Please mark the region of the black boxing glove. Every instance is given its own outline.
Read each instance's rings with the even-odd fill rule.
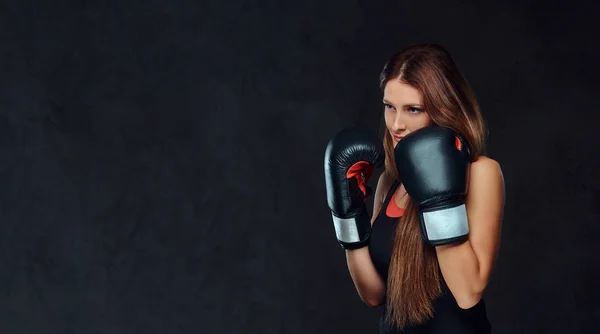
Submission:
[[[401,179],[407,192],[411,198],[419,207],[419,216],[423,238],[431,245],[435,246],[440,245],[461,243],[467,240],[469,231],[465,201],[467,190],[467,178],[470,161],[468,144],[461,136],[450,129],[436,125],[420,129],[409,134],[399,141],[394,151],[396,165]]]
[[[385,154],[382,142],[372,131],[356,127],[341,130],[330,140],[326,149],[324,163],[327,197],[328,205],[331,211],[336,235],[339,243],[345,249],[357,249],[367,245],[371,234],[371,216],[368,211],[365,203],[371,191],[366,185],[373,173],[374,168],[382,167],[385,159]]]

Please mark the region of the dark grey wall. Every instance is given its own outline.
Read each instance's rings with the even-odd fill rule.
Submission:
[[[596,271],[600,192],[597,128],[598,89],[597,5],[540,2],[400,1],[235,1],[0,1],[0,21],[0,333],[375,333],[380,309],[370,309],[360,301],[348,273],[343,252],[337,244],[326,202],[322,160],[327,140],[341,128],[358,123],[379,130],[381,110],[377,79],[382,65],[393,52],[413,42],[436,42],[445,45],[455,56],[477,94],[490,129],[489,155],[501,163],[506,180],[507,201],[500,258],[486,296],[495,333],[588,333],[599,315]]]

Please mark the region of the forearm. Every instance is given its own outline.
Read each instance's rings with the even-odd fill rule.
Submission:
[[[479,301],[485,288],[485,282],[481,275],[480,264],[470,242],[467,241],[461,244],[453,245],[436,246],[436,250],[437,256],[441,271],[445,281],[455,298],[458,304],[463,308],[469,308]]]
[[[380,305],[385,302],[385,283],[379,275],[371,259],[368,246],[354,250],[346,250],[346,256],[348,268],[353,281],[358,293],[362,300],[370,306],[375,307]]]

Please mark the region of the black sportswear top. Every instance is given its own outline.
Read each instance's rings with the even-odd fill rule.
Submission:
[[[491,327],[487,317],[485,303],[483,299],[470,309],[460,309],[442,277],[443,295],[434,301],[434,317],[425,323],[415,326],[405,328],[399,331],[391,328],[385,320],[386,305],[384,305],[379,326],[379,334],[392,334],[396,333],[411,334],[432,334],[436,333],[453,334],[482,334],[491,333]],[[397,180],[389,190],[378,215],[373,223],[371,238],[369,246],[370,255],[376,269],[386,283],[392,251],[394,231],[398,223],[402,223],[401,219],[387,216],[386,210],[395,191],[400,184]]]

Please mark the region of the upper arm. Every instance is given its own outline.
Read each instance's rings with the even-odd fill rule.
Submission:
[[[478,260],[481,278],[487,284],[499,249],[501,228],[505,200],[504,181],[500,166],[495,160],[483,157],[472,163],[469,174],[468,189],[466,201],[467,213],[469,224],[469,241]]]
[[[379,177],[374,196],[373,212],[371,220],[371,225],[378,215],[381,208],[386,195],[388,189],[391,185],[391,179],[388,174],[384,171]]]

